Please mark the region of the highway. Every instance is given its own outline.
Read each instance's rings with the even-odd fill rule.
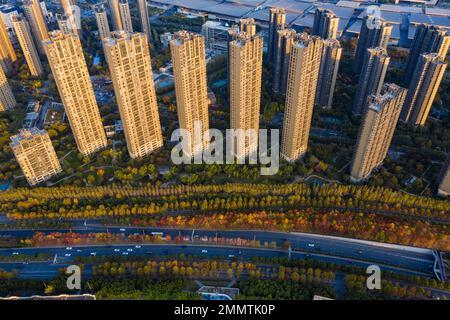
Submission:
[[[236,257],[249,258],[255,256],[275,257],[277,256],[288,257],[288,250],[263,248],[252,248],[217,246],[210,244],[202,243],[201,238],[205,236],[214,237],[253,239],[259,240],[261,243],[275,241],[279,247],[288,240],[292,249],[291,258],[312,259],[327,262],[333,262],[346,265],[365,266],[372,264],[377,264],[384,270],[389,270],[408,274],[434,277],[433,268],[434,258],[431,250],[411,247],[398,246],[366,241],[301,233],[291,233],[256,231],[237,231],[153,228],[110,226],[92,225],[87,223],[85,227],[79,227],[69,230],[0,230],[0,235],[11,235],[21,237],[29,237],[34,232],[39,231],[48,233],[52,231],[90,233],[105,232],[131,234],[150,234],[154,232],[160,232],[173,238],[180,235],[191,240],[194,234],[194,244],[189,241],[182,245],[170,244],[141,244],[141,249],[129,244],[125,245],[73,246],[72,250],[68,250],[64,247],[50,247],[7,249],[0,249],[0,255],[12,255],[13,253],[32,254],[44,253],[52,255],[58,254],[58,263],[53,266],[53,262],[24,264],[18,263],[0,263],[0,268],[7,270],[17,269],[21,277],[30,278],[38,278],[55,273],[57,269],[72,262],[76,256],[88,256],[94,253],[98,256],[131,255],[163,255],[183,253],[187,255],[203,255],[208,257],[232,255]],[[207,254],[201,251],[207,249]]]

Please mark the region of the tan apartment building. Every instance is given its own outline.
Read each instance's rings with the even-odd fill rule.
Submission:
[[[23,16],[19,15],[20,16],[13,16],[11,19],[14,29],[23,53],[29,69],[32,76],[38,77],[43,74],[43,68],[34,42],[32,36],[30,28],[28,23]]]
[[[84,155],[89,155],[107,146],[106,137],[87,67],[79,37],[73,33],[64,33],[60,31],[54,31],[50,33],[50,39],[44,42],[45,51],[62,101],[77,145],[79,151]]]
[[[320,37],[323,39],[336,39],[338,33],[339,21],[339,17],[332,11],[327,9],[321,8],[316,8],[315,14],[313,23],[312,34]]]
[[[363,65],[367,51],[367,49],[372,48],[378,47],[386,49],[389,42],[393,27],[392,25],[391,25],[383,19],[369,14],[363,19],[359,36],[355,55],[354,66],[354,70],[356,74],[359,74]]]
[[[104,3],[101,3],[94,5],[93,8],[97,24],[100,39],[102,40],[109,37],[111,32],[110,33],[110,28],[108,23],[108,19],[105,6]]]
[[[417,126],[423,126],[427,119],[441,82],[445,74],[447,64],[438,53],[425,53],[420,56],[412,78],[410,84],[407,96],[405,100],[401,115],[401,120]]]
[[[16,102],[10,86],[6,77],[5,73],[1,67],[0,70],[0,112],[1,112],[15,108]]]
[[[63,8],[64,12],[67,16],[70,16],[72,13],[72,6],[78,5],[76,0],[61,0],[61,4]]]
[[[368,97],[372,95],[378,95],[382,90],[390,59],[385,48],[380,47],[375,48],[369,48],[366,53],[358,82],[354,100],[353,108],[352,110],[354,115],[364,115],[365,110],[367,109],[368,102]]]
[[[174,32],[173,38],[170,42],[171,54],[172,58],[178,116],[180,128],[188,131],[191,135],[191,139],[189,156],[193,156],[200,153],[210,144],[206,139],[200,143],[195,143],[194,131],[194,127],[196,123],[202,126],[202,134],[209,129],[207,89],[205,50],[205,44],[203,36],[186,31]]]
[[[116,96],[128,149],[129,153],[132,158],[140,158],[149,154],[163,145],[163,141],[160,123],[155,89],[153,79],[150,54],[147,37],[144,33],[129,33],[123,31],[119,32],[112,32],[111,37],[105,39],[104,44]]]
[[[10,146],[21,169],[28,183],[32,186],[45,181],[61,172],[62,169],[51,141],[47,132],[34,127],[30,129],[23,129],[19,131],[19,134],[12,136]]]
[[[150,42],[151,36],[151,30],[149,17],[148,6],[147,0],[137,0],[137,3],[139,16],[141,27],[141,32],[145,33],[147,36],[148,41]]]
[[[297,33],[294,29],[284,29],[279,31],[278,32],[277,42],[276,46],[274,59],[275,63],[273,67],[272,90],[277,93],[284,94],[286,93],[287,82],[291,52],[293,43]]]
[[[129,32],[133,32],[133,29],[131,15],[128,0],[118,0],[118,4],[121,21],[123,30]]]
[[[444,60],[446,58],[450,44],[450,34],[447,34],[447,30],[441,27],[429,24],[421,24],[416,29],[415,35],[409,51],[408,60],[405,68],[404,81],[408,86],[415,74],[415,69],[420,59],[420,56],[425,53],[436,53]]]
[[[242,32],[229,44],[230,72],[230,101],[231,123],[231,129],[237,130],[240,129],[242,134],[237,136],[232,142],[232,146],[234,154],[239,160],[257,152],[258,146],[258,139],[261,97],[261,87],[263,47],[263,41],[261,37]]]
[[[254,19],[252,18],[242,18],[244,19],[240,19],[240,32],[244,32],[248,35],[251,36],[255,36],[256,34],[256,24]]]
[[[118,31],[123,30],[123,25],[120,13],[119,4],[119,0],[108,0],[111,17],[112,23],[113,31]]]
[[[316,97],[315,101],[316,105],[322,108],[329,109],[332,107],[332,103],[333,99],[335,86],[341,57],[342,53],[342,48],[338,40],[330,38],[323,41],[324,46],[323,49],[317,87]]]
[[[356,147],[354,152],[351,170],[351,182],[357,182],[368,179],[373,170],[379,167],[383,162],[386,156],[399,118],[402,105],[406,95],[407,90],[394,84],[386,84],[383,89],[383,93],[379,95],[372,95],[369,99],[369,105],[363,119],[359,132]]]
[[[305,33],[301,33],[296,36],[293,44],[291,53],[287,87],[281,151],[282,157],[288,161],[294,161],[301,157],[306,153],[313,112],[317,83],[319,74],[321,57],[323,48],[323,41],[317,36],[311,36]]]
[[[0,45],[0,66],[6,74],[12,72],[12,63],[17,61],[17,56],[15,52],[9,36],[8,31],[4,22],[1,13],[0,16],[0,43],[3,45]]]
[[[279,8],[273,7],[269,9],[269,28],[268,47],[268,54],[267,59],[269,64],[272,65],[276,64],[275,58],[278,41],[278,31],[282,30],[286,28],[286,12],[284,8]]]
[[[44,48],[42,42],[49,39],[48,29],[40,6],[39,0],[25,0],[23,3],[23,9],[28,22],[29,22],[34,39],[35,43],[40,54],[45,54]]]
[[[64,31],[68,30],[71,32],[76,32],[81,38],[82,34],[82,30],[80,26],[76,24],[81,24],[81,13],[79,10],[82,10],[77,7],[77,0],[61,0],[62,5],[64,10],[64,15],[56,14],[57,18],[59,29]],[[79,14],[80,16],[76,16]]]
[[[68,16],[64,14],[56,14],[56,18],[59,30],[65,33],[69,33],[72,32],[72,26],[70,20]]]

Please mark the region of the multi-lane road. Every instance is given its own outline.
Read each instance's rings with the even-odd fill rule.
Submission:
[[[265,257],[287,257],[309,259],[358,266],[379,265],[382,270],[389,270],[401,273],[433,277],[434,258],[431,250],[426,249],[393,245],[335,237],[298,233],[291,233],[256,231],[238,231],[178,229],[106,226],[87,224],[70,230],[0,230],[0,235],[11,235],[21,237],[29,237],[35,231],[48,232],[56,231],[63,232],[70,232],[90,233],[106,232],[130,234],[149,234],[156,232],[173,237],[180,236],[191,241],[181,244],[138,244],[83,246],[74,246],[70,249],[63,247],[49,247],[6,249],[0,249],[0,256],[19,254],[33,255],[41,253],[57,256],[56,263],[53,261],[37,263],[0,263],[0,268],[7,270],[16,269],[22,278],[49,278],[55,275],[59,269],[72,263],[77,256],[105,256],[160,255],[178,254],[195,255],[209,257],[220,256],[241,258],[250,258],[254,256]],[[216,245],[201,241],[204,236],[212,238],[216,237],[250,239],[259,240],[261,244],[275,242],[279,248],[284,244],[289,243],[291,249],[250,248]]]

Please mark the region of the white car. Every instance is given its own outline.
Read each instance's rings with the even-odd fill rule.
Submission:
[[[132,248],[128,248],[127,250],[128,252],[132,252],[134,250]]]
[[[13,252],[12,255],[19,255],[19,252]]]
[[[65,256],[66,257],[70,257],[72,255],[70,253],[66,253]]]
[[[315,245],[311,243],[307,245],[310,247],[315,247]]]
[[[142,247],[140,245],[136,245],[136,246],[134,247],[138,249]]]
[[[91,252],[90,255],[92,256],[96,256],[96,252]]]
[[[229,253],[228,258],[234,258],[235,256],[231,254],[230,255]]]
[[[205,249],[204,249],[200,252],[204,253],[208,253],[209,252]]]
[[[120,249],[116,248],[115,250],[114,248],[114,252],[120,252]]]
[[[79,253],[83,251],[81,249],[77,249],[77,253],[78,251]]]
[[[72,247],[66,247],[66,250],[72,250]]]
[[[122,255],[128,255],[128,252],[123,252]]]
[[[125,232],[127,230],[123,228],[120,228],[121,233],[122,232]]]

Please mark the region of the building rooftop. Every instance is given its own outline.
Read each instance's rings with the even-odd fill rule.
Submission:
[[[10,145],[11,147],[15,147],[19,145],[22,141],[26,140],[30,140],[33,136],[38,135],[47,135],[47,133],[45,130],[41,130],[35,127],[31,128],[23,129],[19,130],[19,133],[11,137],[11,141],[12,141]]]
[[[97,3],[92,6],[94,11],[94,12],[98,13],[102,13],[106,11],[106,8],[104,3]]]

